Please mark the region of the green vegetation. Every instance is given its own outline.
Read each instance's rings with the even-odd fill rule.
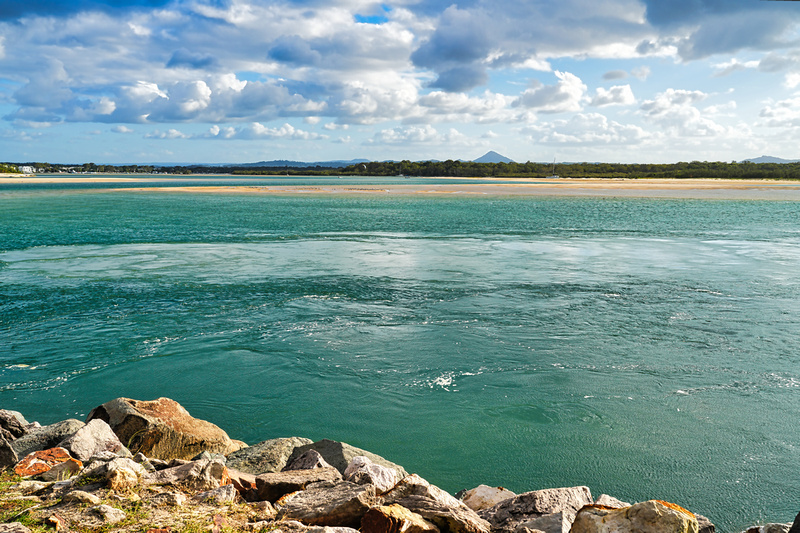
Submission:
[[[15,174],[17,173],[21,173],[17,167],[17,166],[9,164],[4,163],[0,163],[0,173],[11,173]]]
[[[553,174],[553,163],[480,163],[465,161],[430,161],[414,162],[406,160],[387,162],[370,162],[342,167],[290,167],[214,166],[197,165],[179,166],[128,165],[120,166],[85,163],[81,165],[69,165],[42,163],[24,163],[42,173],[89,173],[196,174],[229,174],[245,176],[265,175],[274,176],[352,176],[473,177],[542,178]],[[555,174],[565,178],[607,178],[643,179],[650,178],[690,179],[741,179],[800,180],[800,163],[752,163],[692,161],[666,164],[573,163],[555,164]],[[17,173],[16,166],[0,164],[0,172],[9,171],[2,168],[12,168]]]

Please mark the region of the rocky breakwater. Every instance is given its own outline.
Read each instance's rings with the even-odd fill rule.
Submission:
[[[42,530],[165,533],[169,531],[282,531],[288,533],[564,533],[715,533],[711,522],[676,505],[655,500],[629,505],[605,494],[594,501],[588,487],[546,489],[517,494],[504,489],[482,485],[454,496],[376,455],[341,442],[293,437],[268,440],[251,446],[231,439],[220,427],[194,418],[174,401],[164,398],[148,402],[119,398],[92,409],[86,421],[68,420],[47,426],[27,422],[19,412],[0,410],[0,465],[5,469],[0,484],[0,531]],[[790,525],[770,524],[748,533],[787,533]],[[800,523],[791,532],[800,533]]]

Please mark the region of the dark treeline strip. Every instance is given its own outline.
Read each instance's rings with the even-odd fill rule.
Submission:
[[[413,162],[407,161],[371,162],[338,168],[326,167],[271,167],[190,165],[184,166],[122,165],[98,165],[91,163],[80,165],[63,165],[43,163],[26,163],[41,173],[76,172],[89,173],[150,173],[173,174],[216,174],[251,175],[321,176],[344,175],[348,176],[477,177],[543,178],[552,175],[554,171],[552,163],[480,163],[454,160]],[[800,163],[700,162],[694,161],[665,164],[570,163],[555,165],[555,174],[563,178],[626,178],[633,179],[656,178],[691,179],[733,179],[800,180]]]

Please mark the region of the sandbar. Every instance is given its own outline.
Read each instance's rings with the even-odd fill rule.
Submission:
[[[434,195],[451,196],[455,195],[478,196],[575,196],[710,199],[759,199],[800,201],[800,181],[734,180],[706,179],[610,179],[591,178],[577,179],[564,178],[554,179],[506,178],[431,178],[431,183],[420,183],[421,178],[414,178],[414,183],[402,184],[380,184],[381,178],[375,178],[375,183],[363,184],[351,184],[243,185],[239,183],[230,185],[202,185],[203,181],[219,181],[222,176],[158,176],[158,181],[162,182],[191,180],[199,185],[176,185],[115,188],[113,183],[142,181],[137,175],[117,176],[76,176],[0,177],[0,184],[31,183],[110,184],[107,189],[91,189],[96,192],[103,190],[114,191],[170,192],[216,194],[315,195]],[[239,176],[225,176],[221,178],[241,180]],[[458,180],[458,183],[440,183],[449,180]]]

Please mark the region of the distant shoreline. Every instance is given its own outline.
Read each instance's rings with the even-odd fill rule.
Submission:
[[[387,184],[375,183],[354,185],[342,184],[304,185],[240,185],[141,187],[119,189],[112,187],[114,183],[137,181],[142,178],[132,175],[110,176],[38,176],[0,175],[0,184],[60,183],[69,184],[86,184],[109,183],[109,188],[91,189],[96,192],[107,191],[218,194],[323,195],[433,195],[508,196],[575,196],[722,199],[756,199],[800,201],[800,181],[690,179],[638,179],[616,178],[611,179],[593,178],[526,179],[504,178],[471,178],[441,177],[432,179],[461,181],[474,179],[476,183],[432,184]],[[159,175],[159,181],[212,180],[216,178],[207,175],[177,176]],[[239,176],[224,176],[235,179]]]

